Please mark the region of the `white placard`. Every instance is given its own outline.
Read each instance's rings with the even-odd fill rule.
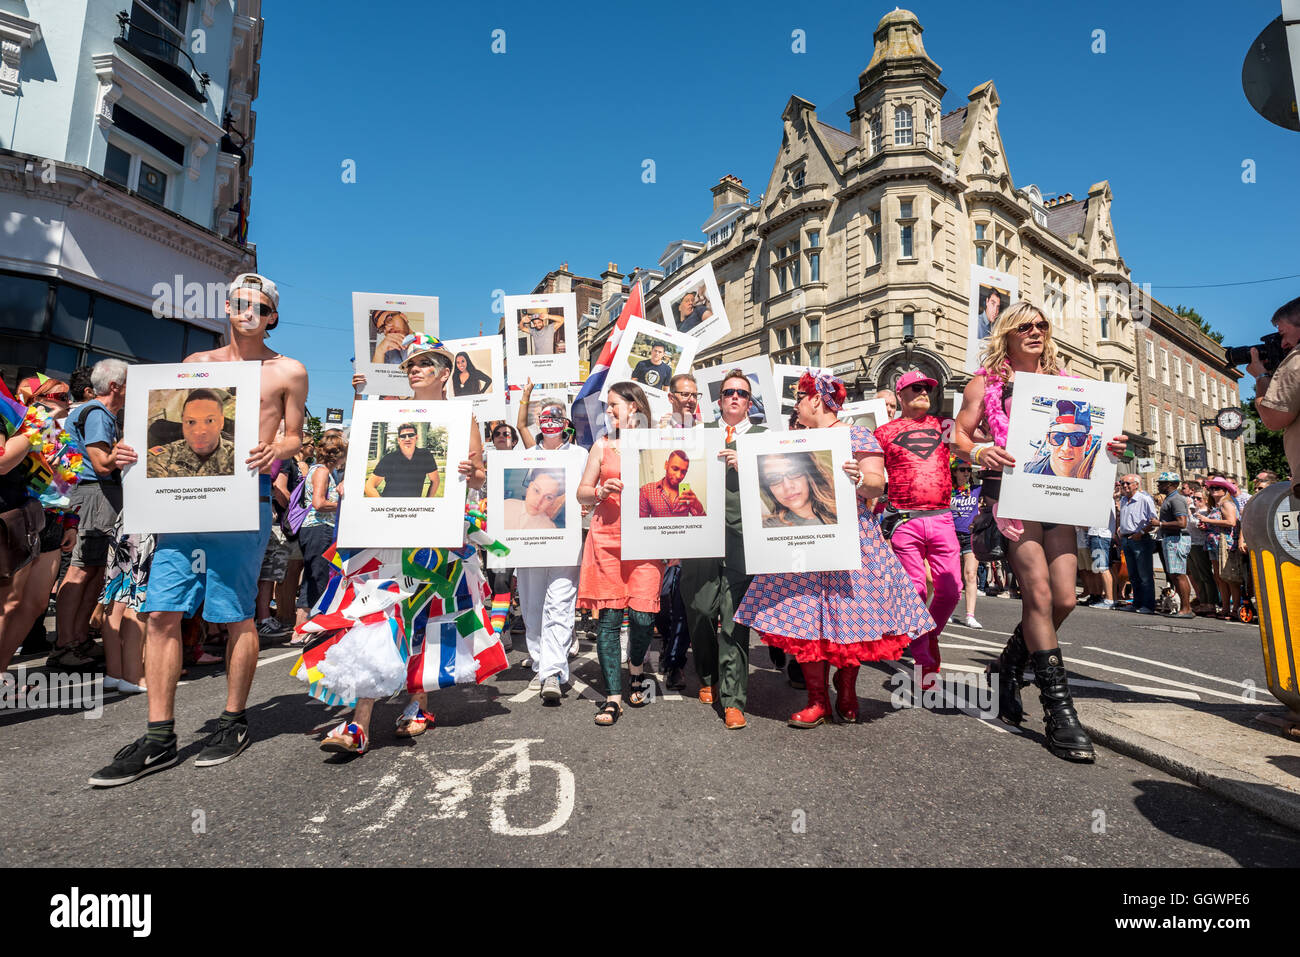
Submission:
[[[887,403],[882,399],[871,399],[846,403],[838,413],[838,417],[849,424],[865,427],[873,431],[890,420]]]
[[[659,297],[659,301],[665,327],[690,335],[699,341],[698,348],[703,349],[725,338],[731,329],[711,263],[694,271]]]
[[[1018,277],[981,266],[971,265],[965,371],[972,374],[980,368],[980,356],[991,330],[991,323],[1018,299]],[[992,296],[996,296],[994,307],[990,308],[989,301]]]
[[[807,571],[851,570],[862,568],[856,492],[841,466],[852,457],[850,428],[831,428],[778,432],[746,433],[736,437],[746,565],[747,574]]]
[[[784,430],[786,426],[785,418],[775,412],[781,405],[772,373],[772,365],[767,357],[757,357],[734,363],[724,363],[694,372],[701,394],[700,405],[704,422],[712,422],[720,419],[719,400],[724,376],[733,369],[740,369],[750,381],[751,401],[749,416],[751,423],[775,430]]]
[[[622,432],[620,438],[623,490],[621,497],[621,547],[623,559],[720,557],[725,554],[725,485],[724,466],[718,455],[724,444],[721,430],[697,428],[631,429]]]
[[[346,548],[454,548],[463,545],[466,484],[457,468],[468,456],[472,411],[468,403],[411,399],[391,401],[359,401],[354,404],[343,499],[339,515],[338,546]],[[402,438],[413,429],[415,438]]]
[[[547,450],[540,447],[525,450],[521,446],[511,450],[494,450],[488,461],[488,521],[491,534],[512,550],[505,557],[488,552],[488,568],[511,567],[565,567],[581,564],[582,516],[576,494],[588,456],[582,449]]]
[[[258,476],[243,464],[259,439],[261,365],[260,361],[128,365],[124,440],[140,458],[123,472],[123,532],[131,533],[247,531],[259,528]]]
[[[1058,376],[1017,373],[1011,405],[1007,449],[1017,462],[1012,469],[1004,469],[998,517],[1068,524],[1087,527],[1105,525],[1114,507],[1113,492],[1118,462],[1105,448],[1110,439],[1122,434],[1126,387],[1122,384]]]
[[[443,340],[443,346],[453,358],[453,371],[446,389],[447,396],[458,401],[469,401],[476,417],[481,423],[505,417],[507,405],[503,355],[504,343],[500,335]]]
[[[530,379],[535,383],[567,383],[579,379],[576,293],[557,294],[504,296],[505,353],[508,384],[522,386]]]
[[[657,396],[666,399],[672,375],[689,372],[700,341],[688,334],[671,331],[658,324],[642,318],[631,318],[627,324],[614,356],[600,396],[602,400],[607,397],[610,386],[619,382],[631,381],[636,383],[650,396]]]
[[[822,373],[831,374],[828,369],[786,364],[773,364],[772,371],[775,387],[780,400],[780,428],[788,428],[788,420],[796,405],[798,380],[806,373],[811,372],[814,376]]]
[[[430,296],[352,292],[354,331],[355,371],[366,376],[363,394],[409,397],[412,393],[406,373],[399,368],[402,359],[401,341],[409,333],[427,333],[436,337],[439,331],[438,298]]]

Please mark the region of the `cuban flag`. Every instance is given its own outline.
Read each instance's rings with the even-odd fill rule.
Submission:
[[[508,667],[506,654],[499,639],[491,630],[482,613],[471,610],[454,617],[430,621],[425,628],[422,645],[409,657],[407,664],[407,690],[414,693],[436,690],[460,683],[480,683]]]
[[[596,420],[604,414],[604,405],[598,401],[613,358],[629,320],[634,317],[644,318],[644,311],[641,282],[633,282],[632,288],[592,370],[575,399],[571,412],[571,420],[574,426],[578,444],[589,449],[603,428],[596,429]]]

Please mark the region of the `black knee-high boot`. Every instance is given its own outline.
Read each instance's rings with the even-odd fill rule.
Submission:
[[[1045,731],[1049,749],[1057,756],[1068,760],[1091,763],[1095,760],[1095,751],[1091,741],[1078,719],[1068,687],[1065,668],[1059,648],[1032,653],[1036,684],[1040,692],[1040,701],[1044,708]]]
[[[1029,654],[1022,632],[1022,625],[1018,623],[1007,643],[996,661],[992,662],[985,671],[987,675],[998,675],[998,717],[1006,723],[1017,726],[1023,722],[1024,714],[1020,690],[1024,683],[1024,672]]]

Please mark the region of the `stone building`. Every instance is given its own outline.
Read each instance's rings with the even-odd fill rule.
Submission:
[[[1227,440],[1214,425],[1201,428],[1200,421],[1213,419],[1222,408],[1240,408],[1238,385],[1242,372],[1226,364],[1225,350],[1189,319],[1181,317],[1158,300],[1150,300],[1149,323],[1137,327],[1138,355],[1138,392],[1145,433],[1155,441],[1147,455],[1154,459],[1158,470],[1170,469],[1185,474],[1205,475],[1205,469],[1185,469],[1178,446],[1206,444],[1208,468],[1225,474],[1241,487],[1247,476],[1244,439]],[[1146,484],[1153,487],[1155,475],[1147,475]]]
[[[898,9],[882,18],[844,130],[818,116],[814,103],[792,95],[781,115],[781,140],[770,177],[757,204],[739,179],[726,175],[712,188],[713,208],[703,226],[704,242],[681,239],[667,245],[660,262],[665,274],[648,299],[649,318],[660,318],[656,295],[670,287],[678,273],[712,262],[732,328],[731,336],[699,354],[699,366],[767,354],[775,361],[832,367],[861,396],[892,385],[905,369],[921,368],[940,381],[949,415],[969,375],[964,371],[972,264],[997,269],[1018,277],[1021,297],[1040,305],[1055,324],[1054,337],[1074,374],[1130,384],[1125,428],[1137,435],[1142,428],[1135,384],[1134,337],[1128,269],[1119,253],[1111,221],[1112,192],[1106,180],[1099,181],[1079,200],[1069,194],[1047,202],[1033,184],[1017,188],[999,131],[1000,98],[992,80],[977,85],[962,106],[943,114],[940,69],[923,50],[921,25],[913,13]]]
[[[0,238],[0,369],[8,379],[38,370],[65,377],[76,367],[111,355],[129,360],[178,361],[187,353],[217,346],[227,325],[223,312],[225,284],[238,272],[256,268],[256,248],[246,241],[256,116],[251,107],[258,91],[262,37],[261,0],[27,0],[0,8],[0,199],[7,217]]]

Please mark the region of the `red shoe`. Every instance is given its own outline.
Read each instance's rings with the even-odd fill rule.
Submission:
[[[790,716],[788,723],[791,727],[802,728],[810,728],[833,721],[827,687],[829,663],[825,661],[800,662],[808,695],[808,707]]]
[[[841,719],[847,722],[856,722],[859,710],[859,703],[856,694],[856,681],[861,667],[856,665],[851,667],[841,667],[836,670],[833,680],[837,695],[836,702],[836,709]]]
[[[733,707],[729,707],[724,710],[724,721],[726,729],[740,729],[746,727],[746,720],[741,710]]]

